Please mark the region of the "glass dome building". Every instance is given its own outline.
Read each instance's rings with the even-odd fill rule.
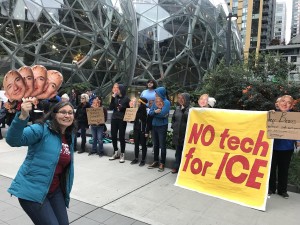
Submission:
[[[42,64],[48,69],[55,69],[61,71],[64,76],[66,84],[71,83],[88,82],[104,94],[108,94],[114,82],[121,82],[127,85],[140,83],[151,78],[158,81],[167,80],[188,87],[199,85],[206,70],[211,68],[223,58],[226,52],[226,40],[228,8],[224,0],[65,0],[0,0],[0,58],[1,74],[24,65]],[[232,23],[231,46],[231,58],[240,60],[242,49],[241,42],[236,23]]]

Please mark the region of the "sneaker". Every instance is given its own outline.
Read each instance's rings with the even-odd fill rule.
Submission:
[[[89,152],[88,156],[95,154],[97,153],[95,152]]]
[[[171,171],[172,174],[174,174],[178,173],[178,169],[173,168]]]
[[[156,161],[155,161],[150,165],[149,164],[148,169],[158,168],[159,167],[159,163]]]
[[[139,165],[141,167],[145,165],[145,161],[143,160],[142,160]]]
[[[164,170],[164,164],[160,163],[158,171],[161,172],[165,171]]]
[[[133,164],[131,165],[136,164],[138,163],[138,159],[134,159],[130,164]]]
[[[283,193],[278,193],[279,195],[286,199],[290,198],[289,197],[289,194],[288,196],[287,192]]]
[[[120,157],[118,150],[117,152],[116,150],[110,159],[109,157],[109,160],[113,160],[121,158]]]
[[[101,152],[98,154],[100,158],[101,157],[105,155],[103,154],[105,153]]]
[[[81,150],[76,152],[79,154],[81,154],[85,152],[84,150]]]
[[[125,155],[126,154],[122,153],[120,155],[120,160],[119,161],[120,163],[124,163],[125,161]]]

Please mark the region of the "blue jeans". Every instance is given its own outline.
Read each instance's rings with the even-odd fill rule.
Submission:
[[[159,149],[161,149],[161,159],[160,163],[165,164],[166,158],[166,139],[167,135],[168,125],[164,125],[162,126],[152,126],[152,136],[154,155],[154,161],[159,161],[159,153]]]
[[[91,126],[92,135],[93,139],[92,150],[93,153],[103,154],[103,134],[104,126]],[[98,145],[98,152],[97,149],[97,143]]]
[[[22,199],[19,198],[19,202],[21,206],[23,209],[31,219],[35,225],[67,225],[69,224],[65,201],[63,194],[60,188],[58,188],[52,193],[47,195],[44,202],[42,204],[35,202]]]

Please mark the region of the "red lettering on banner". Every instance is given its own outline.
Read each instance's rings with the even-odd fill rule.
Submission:
[[[183,171],[186,171],[190,160],[191,159],[193,158],[193,154],[195,151],[195,147],[194,147],[192,148],[191,148],[187,154],[184,156],[186,156],[186,160],[183,168]]]
[[[197,144],[199,138],[202,132],[203,128],[204,125],[202,123],[199,129],[198,131],[198,124],[196,123],[194,123],[192,128],[188,143],[192,143],[192,142],[194,138],[194,144]]]
[[[260,172],[259,171],[260,167],[267,167],[267,165],[268,161],[259,159],[255,159],[255,160],[252,166],[251,170],[250,169],[250,165],[248,159],[244,156],[240,155],[236,155],[230,158],[229,157],[229,153],[225,153],[222,160],[216,175],[214,179],[220,179],[221,176],[225,168],[225,174],[228,180],[229,180],[234,183],[240,184],[246,181],[246,186],[252,188],[258,189],[261,187],[261,183],[257,182],[255,178],[263,178],[264,174]],[[233,173],[233,167],[236,163],[241,163],[243,167],[244,172],[243,173],[241,172],[238,176],[234,176]],[[246,171],[251,171],[248,173],[245,173]]]
[[[242,164],[244,170],[249,170],[249,163],[247,158],[241,155],[236,155],[232,157],[228,160],[228,162],[226,166],[225,172],[228,179],[234,183],[238,183],[239,184],[243,183],[246,179],[247,178],[247,174],[245,173],[240,173],[240,175],[235,177],[232,172],[233,172],[233,165],[238,162]]]
[[[203,146],[207,146],[211,145],[211,144],[213,141],[215,136],[215,132],[214,128],[210,125],[209,125],[205,127],[203,131],[203,135],[201,135],[201,142]],[[205,140],[205,136],[206,137],[208,132],[210,132],[210,137],[208,141]]]
[[[222,150],[223,149],[225,148],[224,143],[225,139],[229,137],[228,130],[229,132],[229,129],[225,129],[221,135],[220,136],[221,138],[219,146]]]
[[[190,163],[190,168],[191,172],[196,175],[201,173],[202,176],[205,176],[206,173],[208,168],[212,166],[214,164],[211,162],[205,161],[203,166],[202,160],[198,158],[193,159],[193,154],[195,152],[195,148],[191,148],[187,154],[185,156],[186,158],[184,166],[182,171],[186,171],[189,165]],[[191,159],[191,162],[191,164],[190,161]]]
[[[223,157],[220,165],[216,175],[215,178],[216,179],[220,179],[221,176],[227,161],[228,157],[229,157],[229,153],[225,153]]]
[[[264,174],[259,172],[260,167],[267,167],[268,161],[259,159],[256,159],[253,165],[247,181],[246,186],[258,189],[260,189],[261,183],[256,182],[256,178],[258,177],[262,179]]]
[[[199,174],[201,172],[202,168],[202,161],[198,158],[194,158],[196,159],[193,159],[190,166],[191,168],[191,172],[194,174]]]
[[[239,145],[240,145],[240,141],[238,137],[237,136],[233,136],[228,139],[228,143],[226,144],[228,144],[228,148],[232,150],[234,150],[238,149]]]
[[[240,148],[241,148],[242,151],[246,153],[250,153],[251,152],[253,148],[249,147],[247,149],[246,145],[248,142],[248,144],[253,146],[254,145],[254,141],[250,138],[246,137],[247,138],[242,139]]]
[[[201,144],[204,146],[209,146],[213,141],[215,137],[215,132],[214,128],[210,125],[205,126],[205,128],[203,124],[202,123],[199,129],[198,128],[198,124],[194,123],[192,128],[188,143],[192,143],[193,139],[194,140],[194,144],[197,144],[200,137],[201,135]],[[208,133],[210,133],[209,139],[206,142],[206,138]]]
[[[220,136],[221,138],[219,146],[222,149],[224,149],[226,145],[230,150],[236,150],[239,148],[245,153],[251,153],[252,151],[252,155],[258,155],[260,149],[262,146],[261,154],[259,155],[264,157],[267,155],[269,146],[268,142],[264,141],[262,141],[264,135],[264,131],[260,130],[257,139],[255,143],[253,139],[246,137],[240,140],[237,136],[230,136],[229,131],[229,129],[225,129],[221,135]]]
[[[264,147],[263,148],[261,152],[260,156],[266,157],[266,156],[268,152],[269,145],[268,142],[264,141],[262,141],[265,131],[261,130],[260,130],[255,146],[253,151],[253,155],[257,155],[260,148],[260,147]]]

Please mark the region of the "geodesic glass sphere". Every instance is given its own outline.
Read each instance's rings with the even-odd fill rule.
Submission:
[[[104,92],[110,89],[112,84],[115,82],[121,81],[126,84],[130,84],[132,79],[133,67],[135,63],[134,44],[135,37],[132,32],[136,30],[135,14],[133,8],[131,0],[27,0],[0,0],[0,61],[2,69],[2,74],[11,69],[17,69],[24,65],[31,66],[35,64],[39,64],[43,65],[48,69],[52,69],[59,70],[64,76],[65,83],[77,82],[89,82],[96,88]]]
[[[224,0],[203,0],[199,1],[191,0],[167,0],[163,1],[153,0],[133,0],[134,5],[137,16],[138,34],[138,55],[136,68],[134,82],[138,84],[148,79],[163,80],[170,85],[175,83],[181,87],[190,87],[192,90],[201,85],[203,76],[206,71],[211,68],[222,59],[225,55],[227,47],[226,41],[228,26],[227,16],[229,12],[228,7]],[[231,40],[231,56],[232,60],[241,59],[242,48],[241,41],[237,27],[236,22],[232,20],[231,27],[232,31],[229,37]]]

